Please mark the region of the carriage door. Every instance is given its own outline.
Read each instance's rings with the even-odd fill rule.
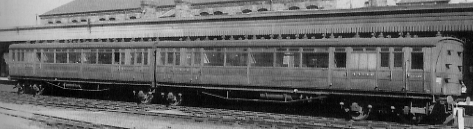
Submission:
[[[173,82],[186,83],[195,83],[199,82],[200,72],[201,65],[200,56],[200,48],[175,48],[181,50],[176,51],[176,66],[173,70],[173,74],[174,76],[172,78]]]
[[[413,92],[422,92],[424,89],[424,65],[425,57],[424,59],[425,54],[423,52],[422,48],[418,47],[414,47],[407,50],[410,54],[406,57],[408,58],[405,64],[407,67],[407,72],[406,77],[405,75],[407,81],[406,86],[406,90]]]
[[[167,56],[168,54],[166,48],[158,48],[156,49],[155,64],[156,62],[155,76],[156,78],[154,79],[158,82],[167,82],[170,77],[167,73],[169,71],[170,67],[169,65],[165,65],[167,64],[168,56]]]
[[[380,66],[378,70],[378,88],[379,90],[388,91],[402,91],[405,87],[406,83],[405,82],[405,58],[406,60],[405,55],[402,48],[398,47],[396,48],[381,48],[379,58],[380,56]]]
[[[363,48],[359,48],[355,47],[350,55],[350,62],[348,67],[350,68],[349,77],[350,75],[350,88],[352,89],[373,90],[376,88],[376,76],[377,62],[378,58],[377,55],[376,48],[372,47]]]

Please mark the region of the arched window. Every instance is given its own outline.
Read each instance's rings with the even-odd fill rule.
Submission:
[[[130,17],[128,18],[130,19],[136,19],[136,16],[132,16]]]
[[[260,12],[267,11],[269,10],[265,8],[261,8],[256,11]]]
[[[211,15],[207,12],[201,12],[200,15],[202,16],[204,16]]]
[[[57,24],[58,22],[58,24],[63,22],[59,21],[56,21]]]
[[[319,7],[315,5],[310,5],[305,8],[309,9],[318,9]]]
[[[113,17],[109,18],[110,21],[114,21],[117,20]]]
[[[301,9],[297,6],[293,6],[288,9],[290,10],[297,10]]]
[[[85,19],[81,19],[81,22],[87,22],[87,20]]]
[[[99,21],[105,21],[105,18],[100,18]]]
[[[72,20],[72,23],[77,23],[79,21],[75,20]]]
[[[219,11],[215,11],[214,14],[215,15],[223,15],[223,12]]]
[[[246,9],[241,12],[243,13],[249,13],[253,11],[249,9],[248,9]]]
[[[48,21],[48,24],[53,24],[55,22],[51,21]]]

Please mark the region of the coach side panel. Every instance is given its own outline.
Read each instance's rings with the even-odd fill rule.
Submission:
[[[152,70],[149,64],[150,52],[151,48],[137,48],[121,49],[99,48],[71,48],[67,49],[12,49],[11,57],[12,61],[10,64],[11,76],[15,78],[43,79],[50,80],[92,81],[101,82],[107,81],[130,82],[151,82],[151,78]]]

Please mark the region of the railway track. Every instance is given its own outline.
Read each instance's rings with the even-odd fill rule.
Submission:
[[[34,113],[24,112],[9,108],[3,107],[0,106],[0,110],[5,110],[2,112],[0,112],[0,114],[23,119],[41,123],[42,125],[46,125],[48,127],[46,128],[71,129],[129,129],[122,127],[116,126],[103,124],[99,124],[90,122],[71,119],[60,117],[42,114]],[[34,116],[32,118],[24,114],[26,113],[32,116]],[[15,113],[13,112],[22,112],[21,114]]]
[[[112,112],[123,113],[127,114],[153,116],[197,122],[205,122],[219,124],[234,125],[238,125],[250,128],[263,128],[292,129],[344,128],[354,128],[369,129],[373,128],[388,129],[413,129],[436,128],[440,129],[449,128],[455,128],[450,126],[418,125],[414,126],[388,122],[370,121],[347,121],[343,119],[306,116],[259,112],[221,109],[194,107],[175,106],[167,107],[164,105],[155,104],[143,105],[137,105],[137,103],[102,100],[98,100],[77,98],[73,98],[50,96],[38,96],[34,97],[30,95],[19,95],[9,92],[0,91],[0,101],[7,103],[22,104],[28,104],[41,106],[79,110]],[[88,127],[100,126],[97,128],[121,128],[107,125],[95,125],[91,123],[78,122],[73,120],[69,120],[65,118],[58,118],[50,116],[42,116],[43,118],[50,119],[57,121],[64,121],[57,124],[58,125],[71,126],[81,126],[85,125]],[[180,113],[171,113],[161,112],[159,111],[172,110],[182,112]],[[41,122],[44,120],[37,120]]]

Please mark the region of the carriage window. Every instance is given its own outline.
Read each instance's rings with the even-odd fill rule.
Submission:
[[[83,50],[85,51],[83,57],[83,62],[89,64],[96,64],[97,54],[96,52],[98,52],[94,49],[90,50],[90,49],[88,50]]]
[[[143,58],[142,54],[143,54],[139,49],[139,52],[136,52],[136,64],[142,64],[143,63],[143,59],[141,58]]]
[[[167,60],[166,64],[171,65],[175,63],[173,63],[174,61],[174,53],[172,52],[167,52]]]
[[[24,50],[19,50],[18,57],[18,61],[24,61]]]
[[[411,69],[423,69],[423,61],[424,63],[423,57],[423,53],[411,53]]]
[[[81,63],[81,54],[80,50],[69,50],[69,62],[67,63]]]
[[[183,53],[183,59],[182,61],[184,61],[181,63],[187,66],[191,66],[192,64],[192,52],[193,54],[192,48],[187,48],[185,53]]]
[[[390,58],[389,57],[390,53],[388,52],[381,52],[380,54],[381,58],[380,56],[381,60],[380,58],[381,61],[381,65],[380,63],[381,67],[389,67],[389,62]]]
[[[113,55],[114,59],[113,64],[120,64],[120,58],[121,60],[120,56],[120,53],[118,49],[115,49]]]
[[[271,67],[273,66],[274,54],[271,52],[255,52],[251,54],[250,61],[252,66],[261,67]]]
[[[16,56],[16,50],[12,50],[11,54],[12,52],[12,60],[13,62],[17,61]]]
[[[347,57],[346,59],[347,55],[345,52],[336,52],[335,54],[334,52],[335,60],[335,67],[338,68],[346,68],[346,63]]]
[[[300,53],[299,53],[297,48],[289,49],[289,51],[288,52],[285,48],[283,49],[278,49],[276,55],[276,67],[299,67],[300,63]]]
[[[120,64],[124,65],[126,60],[126,57],[124,52],[121,52],[120,55]]]
[[[377,60],[376,53],[352,53],[350,59],[351,59],[351,63],[350,67],[353,69],[375,69],[376,67],[376,62]]]
[[[144,53],[143,51],[143,64],[146,65],[148,64],[148,49],[145,49]]]
[[[56,63],[67,63],[67,53],[65,49],[56,49]]]
[[[54,53],[52,49],[46,49],[43,54],[44,54],[44,58],[43,58],[42,62],[49,63],[54,63]]]
[[[156,65],[164,65],[166,60],[166,54],[165,49],[158,49],[161,51],[157,54],[157,58],[160,58],[156,60],[159,60],[155,62],[158,64]]]
[[[329,61],[328,63],[329,57],[329,53],[303,53],[302,56],[302,66],[305,67],[323,68],[328,68]]]
[[[34,62],[34,54],[32,49],[26,49],[28,50],[24,50],[23,61],[28,62]]]
[[[34,61],[39,62],[43,61],[42,60],[41,56],[42,57],[41,51],[42,50],[38,49],[36,51],[36,60]]]
[[[136,56],[135,58],[135,52],[132,50],[130,53],[130,59],[128,64],[130,65],[134,65],[135,61]]]
[[[234,49],[227,49],[226,58],[226,66],[246,66],[247,64],[248,57],[246,51],[248,50],[246,49],[236,49],[232,48]]]
[[[201,58],[200,47],[199,49],[195,49],[194,56],[194,65],[196,66],[200,66],[201,64]]]
[[[180,49],[178,48],[176,48],[175,57],[175,65],[180,65],[181,63],[181,58]]]
[[[98,63],[101,64],[112,64],[112,50],[110,49],[106,49],[104,50],[100,50],[98,54]]]
[[[403,53],[397,52],[395,52],[394,55],[394,67],[403,67]]]
[[[180,65],[180,49],[176,48],[177,49],[172,48],[168,48],[166,53],[167,55],[167,59],[166,57],[167,61],[166,64],[169,65]],[[164,56],[163,54],[162,56]]]
[[[205,48],[204,51],[203,57],[202,57],[204,61],[204,66],[223,66],[224,64],[224,53],[222,49],[220,48]]]

